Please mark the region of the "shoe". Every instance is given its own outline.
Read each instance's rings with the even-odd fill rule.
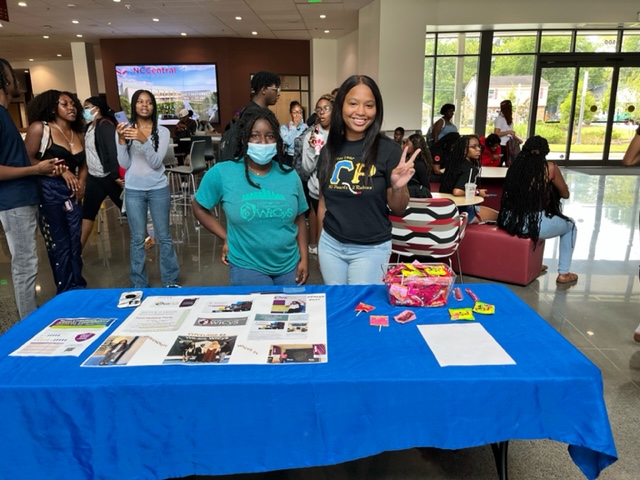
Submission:
[[[541,269],[540,273],[542,274],[547,272],[548,268],[548,266],[543,264],[541,265]]]
[[[308,250],[309,254],[312,255],[317,255],[318,253],[318,249],[317,245],[309,245]]]
[[[559,274],[556,280],[556,283],[561,284],[569,284],[577,282],[578,278],[578,275],[574,273],[568,272],[570,273],[563,274]]]
[[[169,284],[171,285],[166,285],[165,288],[182,288],[181,285],[177,284]]]
[[[640,330],[636,330],[634,333],[634,334],[633,338],[635,342],[640,343]]]

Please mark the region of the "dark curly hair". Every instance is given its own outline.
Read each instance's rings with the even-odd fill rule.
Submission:
[[[11,83],[17,86],[17,80],[15,72],[10,64],[6,59],[0,58],[0,89],[6,92],[6,87]],[[7,77],[5,71],[5,65],[9,73],[10,77]],[[9,81],[11,78],[12,82]]]
[[[424,137],[420,134],[412,134],[408,139],[412,144],[415,149],[419,149],[421,150],[420,154],[416,158],[416,162],[422,161],[426,165],[427,171],[427,175],[431,174],[433,167],[433,162],[431,154],[426,144]]]
[[[547,140],[540,136],[535,136],[528,139],[525,143],[515,162],[508,169],[504,184],[500,210],[497,221],[498,226],[510,234],[523,238],[531,238],[536,245],[539,238],[539,230],[540,220],[543,213],[549,217],[559,216],[565,220],[569,219],[561,213],[560,197],[548,178],[548,167],[546,156],[550,150]]]
[[[245,112],[239,121],[240,133],[239,139],[241,143],[241,148],[240,155],[232,161],[238,162],[244,159],[248,149],[249,140],[254,123],[261,119],[268,121],[271,126],[276,139],[277,151],[274,161],[276,162],[281,170],[288,173],[294,170],[284,163],[284,154],[283,141],[280,132],[280,126],[277,119],[271,110],[263,108],[258,109],[253,109]],[[248,182],[251,186],[260,189],[260,185],[252,181],[249,174],[248,164],[245,160],[245,175]]]
[[[58,103],[61,96],[66,95],[70,97],[76,109],[76,118],[71,124],[71,129],[77,133],[84,133],[84,120],[82,115],[83,107],[81,103],[75,94],[67,91],[60,91],[51,89],[41,93],[33,98],[27,106],[27,116],[30,124],[38,121],[43,122],[51,122],[56,120],[58,108]]]
[[[99,96],[93,96],[86,99],[84,103],[89,103],[94,106],[98,108],[102,117],[109,119],[115,126],[118,123],[114,116],[114,112],[109,106],[104,98]]]
[[[469,141],[473,138],[478,139],[478,135],[465,135],[460,137],[453,146],[447,163],[445,173],[441,176],[440,192],[448,193],[452,193],[458,179],[462,173],[462,166],[467,159]],[[480,161],[474,161],[473,162],[474,167],[480,168]]]
[[[152,111],[151,118],[153,123],[151,136],[154,149],[157,153],[159,143],[158,124],[158,120],[157,103],[155,97],[152,92],[142,89],[135,91],[131,99],[131,122],[133,125],[137,125],[137,121],[136,104],[141,94],[145,93],[150,96],[152,103]],[[129,141],[127,147],[129,148],[131,144]]]

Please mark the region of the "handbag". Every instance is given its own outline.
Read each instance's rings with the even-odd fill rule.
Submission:
[[[508,141],[506,146],[507,146],[508,153],[510,161],[513,162],[521,150],[520,144],[515,138],[511,137]]]

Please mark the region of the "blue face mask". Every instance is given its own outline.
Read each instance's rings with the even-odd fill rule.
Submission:
[[[255,163],[261,165],[265,165],[269,164],[276,155],[277,151],[277,143],[266,144],[252,143],[248,144],[247,154]]]
[[[94,107],[87,109],[86,107],[83,111],[83,118],[84,118],[86,122],[92,122],[95,118],[96,114],[91,114],[90,112],[96,107]]]

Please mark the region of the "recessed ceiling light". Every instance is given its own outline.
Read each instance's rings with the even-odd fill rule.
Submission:
[[[321,19],[325,19],[326,17],[326,15],[322,14],[320,16]]]
[[[120,0],[112,0],[116,3],[120,3],[122,1]]]
[[[62,57],[62,54],[59,54],[58,52],[57,57]]]
[[[67,7],[70,8],[75,8],[76,6],[75,4],[71,3],[67,4]]]
[[[325,35],[326,34],[330,33],[330,30],[324,30]]]
[[[48,39],[51,38],[47,35],[44,35],[43,37],[44,39]]]
[[[187,33],[183,32],[179,35],[183,36],[187,36]]]
[[[20,2],[19,1],[18,6],[23,7],[27,7],[27,3],[25,2]]]
[[[258,35],[258,33],[259,32],[255,31],[250,32],[253,34],[251,35]]]
[[[79,24],[79,21],[77,20],[72,20],[72,23],[75,24]]]
[[[4,27],[3,26],[2,22],[1,24],[0,22],[0,28]]]
[[[29,61],[32,62],[35,60],[32,58],[30,58]]]
[[[235,19],[239,21],[243,19],[242,18],[241,16],[236,16]]]
[[[24,73],[29,73],[29,70],[24,70]]]
[[[82,34],[78,34],[76,35],[78,38],[82,38],[84,36]]]
[[[159,18],[153,18],[152,20],[155,22],[159,22],[160,21]]]

